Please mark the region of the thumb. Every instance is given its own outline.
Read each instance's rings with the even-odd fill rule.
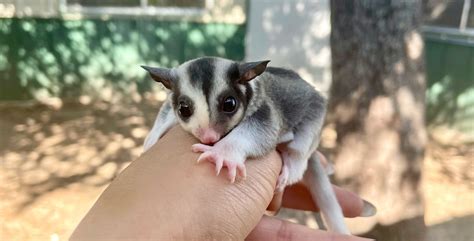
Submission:
[[[278,153],[274,151],[263,157],[248,160],[245,162],[247,173],[247,179],[237,179],[234,184],[229,183],[227,175],[227,169],[223,169],[218,177],[215,176],[215,163],[201,162],[196,164],[199,154],[190,152],[191,146],[197,140],[178,127],[174,127],[161,139],[156,147],[152,147],[144,156],[160,156],[162,160],[159,160],[161,169],[153,173],[173,183],[173,193],[179,193],[181,200],[185,200],[181,206],[180,212],[193,212],[186,222],[192,223],[196,233],[207,231],[193,237],[209,236],[216,240],[243,240],[255,227],[259,222],[274,195],[275,185],[281,169],[282,162]],[[176,204],[177,200],[172,200]]]
[[[206,236],[216,240],[243,240],[255,227],[259,222],[274,195],[275,185],[281,169],[282,162],[278,153],[274,151],[263,157],[248,160],[245,162],[247,174],[247,179],[237,179],[234,184],[229,183],[227,175],[227,169],[223,169],[218,177],[215,176],[215,164],[208,162],[195,163],[199,155],[190,151],[192,144],[196,143],[196,139],[178,127],[174,127],[160,141],[156,147],[152,147],[144,156],[160,156],[160,170],[153,173],[173,183],[173,193],[179,193],[183,202],[180,212],[192,212],[192,216],[188,217],[187,223],[193,223],[193,228],[196,232],[194,237],[200,237]],[[176,204],[177,200],[172,200]],[[167,165],[169,168],[164,169]]]

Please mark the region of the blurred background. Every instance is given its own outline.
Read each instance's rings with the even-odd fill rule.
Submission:
[[[474,3],[470,0],[394,0],[390,1],[298,0],[177,0],[0,0],[0,240],[66,240],[72,231],[110,181],[142,152],[141,145],[166,94],[161,86],[146,76],[140,64],[172,67],[192,58],[209,55],[239,60],[272,59],[271,65],[292,68],[329,98],[329,110],[320,148],[335,164],[334,182],[358,193],[378,207],[376,217],[347,220],[353,233],[381,240],[474,240],[474,148]],[[315,214],[282,209],[280,217],[316,228]]]

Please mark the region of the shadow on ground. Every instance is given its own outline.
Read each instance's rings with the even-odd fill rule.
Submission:
[[[10,196],[13,192],[17,201],[15,208],[19,213],[33,203],[44,194],[78,183],[93,186],[101,186],[107,184],[131,161],[141,153],[141,146],[153,119],[157,112],[160,103],[144,103],[127,106],[111,104],[103,102],[87,106],[76,103],[67,104],[59,110],[54,110],[46,106],[36,105],[25,107],[3,107],[0,111],[0,159],[2,164],[0,170],[4,180],[0,194]]]

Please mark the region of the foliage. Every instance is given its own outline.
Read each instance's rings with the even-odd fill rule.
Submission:
[[[139,66],[143,64],[170,67],[189,59],[205,55],[220,56],[240,60],[244,57],[243,41],[245,33],[245,25],[213,24],[205,24],[185,22],[174,22],[160,21],[148,18],[103,20],[99,19],[74,20],[54,19],[13,19],[0,19],[0,100],[12,100],[38,98],[45,96],[51,96],[63,98],[74,97],[83,94],[100,94],[105,87],[112,87],[113,91],[127,92],[135,89],[142,92],[150,89],[152,82],[145,77],[145,73]]]

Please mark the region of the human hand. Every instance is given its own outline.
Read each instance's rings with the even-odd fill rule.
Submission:
[[[247,171],[247,178],[230,185],[224,174],[216,178],[212,163],[196,163],[197,154],[191,152],[190,147],[196,140],[179,127],[174,127],[154,146],[135,161],[115,179],[103,193],[73,233],[70,239],[75,240],[242,240],[326,240],[365,240],[360,238],[340,235],[312,229],[263,215],[273,198],[270,210],[281,206],[309,210],[317,210],[305,188],[297,185],[287,189],[283,196],[274,196],[274,189],[281,167],[281,160],[275,151],[259,160],[246,161]],[[358,216],[362,210],[362,200],[355,195],[336,187],[337,195],[346,216]]]

